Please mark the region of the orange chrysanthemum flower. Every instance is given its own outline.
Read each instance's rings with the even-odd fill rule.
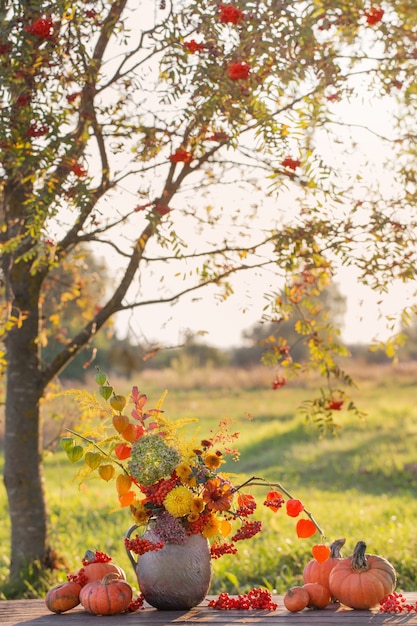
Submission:
[[[208,508],[217,511],[229,510],[232,502],[233,496],[230,485],[217,477],[217,478],[207,481],[202,496],[207,505]]]

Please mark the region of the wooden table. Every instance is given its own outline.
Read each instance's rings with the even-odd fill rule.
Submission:
[[[282,596],[274,596],[274,601],[278,602],[278,609],[274,611],[250,610],[237,610],[219,611],[207,607],[207,601],[188,611],[159,611],[149,607],[133,613],[110,616],[96,616],[88,614],[81,608],[77,607],[62,615],[57,615],[48,611],[43,600],[26,600],[0,601],[0,626],[99,626],[169,626],[197,626],[201,625],[226,626],[242,625],[255,626],[280,626],[285,624],[289,626],[344,626],[348,624],[352,626],[402,625],[407,626],[417,626],[417,612],[397,614],[378,613],[377,609],[372,611],[363,611],[346,609],[336,604],[330,605],[324,610],[307,610],[297,613],[289,613],[283,605]],[[404,594],[409,602],[414,604],[417,600],[417,592]]]

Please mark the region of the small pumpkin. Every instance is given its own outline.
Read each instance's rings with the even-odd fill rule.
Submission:
[[[77,606],[80,602],[80,597],[81,585],[73,581],[68,581],[57,585],[49,590],[45,598],[45,604],[50,611],[56,613],[63,613]]]
[[[126,576],[125,573],[121,567],[109,561],[104,561],[96,560],[96,556],[94,552],[90,550],[87,550],[83,560],[83,568],[80,570],[83,574],[87,583],[97,580],[101,580],[106,574],[113,573],[118,574],[120,578],[126,580]]]
[[[83,587],[80,593],[80,597],[81,603],[87,612],[96,615],[111,615],[125,612],[132,600],[132,589],[126,580],[121,579],[115,572],[107,574],[102,580],[96,580],[89,583]]]
[[[356,545],[352,556],[339,560],[332,570],[329,577],[329,585],[331,594],[339,601],[346,606],[355,609],[370,609],[376,606],[388,595],[394,591],[396,584],[396,573],[394,568],[388,560],[378,555],[366,554],[366,543],[360,540]]]
[[[310,599],[308,592],[301,586],[294,586],[287,591],[284,596],[283,601],[284,605],[288,611],[292,612],[296,612],[301,611],[308,606]]]
[[[304,583],[313,583],[317,582],[327,589],[329,588],[329,575],[333,568],[342,557],[340,550],[344,546],[346,539],[342,538],[334,541],[330,546],[330,555],[328,559],[321,563],[315,559],[310,560],[305,567],[303,573],[303,579]]]
[[[324,609],[330,602],[331,598],[330,591],[325,587],[319,583],[315,582],[303,584],[303,587],[307,592],[309,596],[309,601],[307,606],[313,608],[320,609]]]

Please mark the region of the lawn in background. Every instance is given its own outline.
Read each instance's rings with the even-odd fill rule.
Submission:
[[[316,384],[290,385],[274,391],[258,371],[251,372],[207,370],[180,377],[173,372],[142,373],[128,381],[111,381],[117,392],[128,394],[133,383],[149,396],[148,407],[154,406],[165,389],[169,390],[163,407],[170,418],[198,417],[201,437],[206,437],[222,418],[233,418],[233,430],[239,431],[240,462],[227,464],[227,470],[249,476],[256,475],[272,482],[280,482],[312,512],[325,532],[327,541],[346,536],[345,555],[349,555],[358,539],[366,541],[369,552],[380,554],[392,562],[398,573],[398,590],[417,590],[417,456],[417,369],[379,368],[353,371],[360,387],[352,392],[355,402],[366,415],[363,421],[343,411],[334,415],[340,427],[336,436],[320,437],[316,428],[297,413],[297,407],[316,392]],[[80,487],[73,479],[78,466],[72,466],[62,451],[54,452],[61,422],[51,419],[57,410],[51,405],[49,417],[46,406],[45,450],[45,471],[52,544],[63,563],[61,571],[57,571],[57,581],[79,568],[85,549],[103,550],[125,569],[130,583],[136,585],[134,574],[123,548],[123,535],[131,523],[130,512],[118,508],[114,485],[95,478]],[[265,490],[259,489],[257,495],[264,532],[252,540],[240,542],[238,555],[224,557],[214,562],[214,576],[210,593],[240,593],[260,584],[283,594],[289,586],[300,583],[304,566],[311,557],[311,546],[321,538],[297,539],[295,532],[295,520],[287,517],[283,509],[274,514],[261,506]],[[5,492],[0,486],[0,513],[4,522],[0,529],[0,586],[7,578],[9,531]],[[66,398],[66,423],[72,423],[77,411],[70,398]]]

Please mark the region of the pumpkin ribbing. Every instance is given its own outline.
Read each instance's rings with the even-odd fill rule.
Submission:
[[[396,582],[396,574],[392,565],[384,558],[378,555],[366,554],[366,543],[360,540],[356,545],[352,556],[339,561],[332,570],[329,579],[330,592],[332,596],[348,607],[356,609],[370,609],[377,605],[388,595],[394,591]]]

